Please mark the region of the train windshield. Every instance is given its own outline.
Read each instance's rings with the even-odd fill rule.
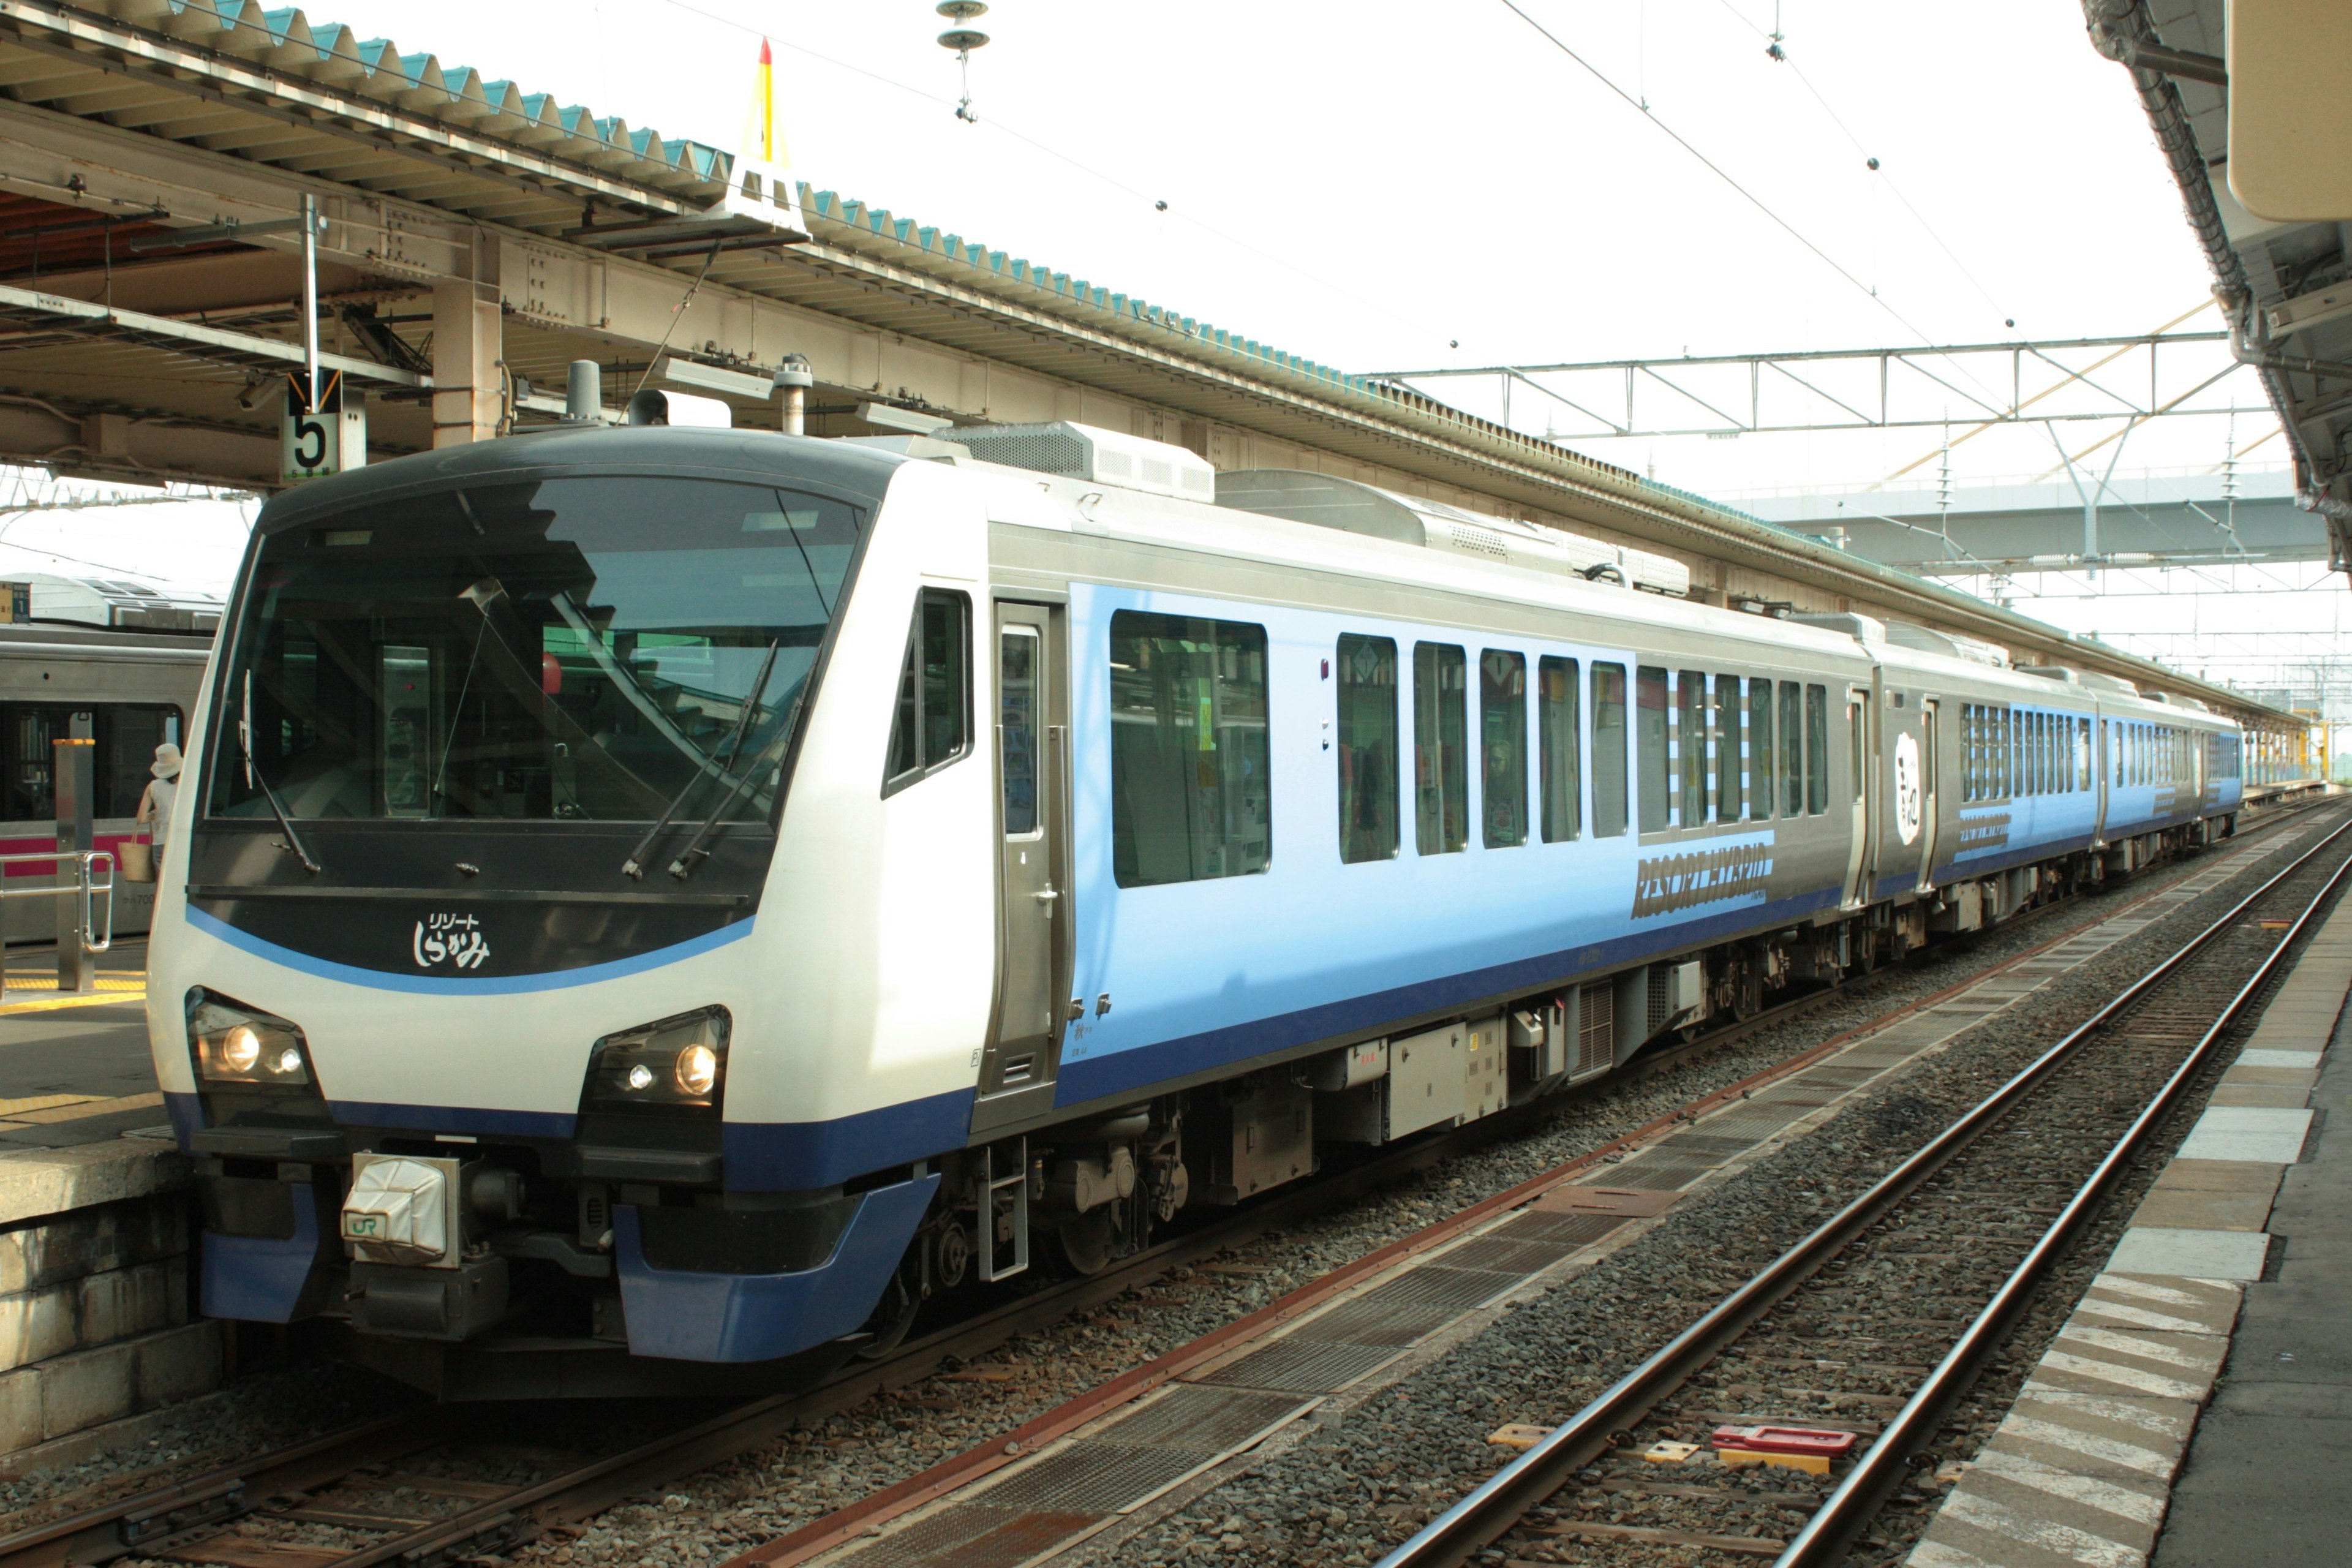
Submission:
[[[259,548],[216,718],[210,809],[217,816],[269,817],[266,784],[292,818],[652,820],[673,808],[689,819],[761,820],[770,813],[799,699],[842,595],[863,513],[842,500],[764,486],[678,479],[569,478],[487,485],[385,502],[271,533]],[[250,715],[250,767],[238,729]]]

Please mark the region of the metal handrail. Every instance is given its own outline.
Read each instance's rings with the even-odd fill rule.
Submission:
[[[76,880],[71,884],[12,889],[0,879],[0,900],[74,894],[79,898],[80,945],[85,952],[98,954],[108,952],[111,947],[115,859],[112,850],[93,849],[79,851],[38,851],[0,855],[0,879],[5,878],[5,868],[17,864],[46,863],[55,871],[64,860],[74,861]],[[95,893],[105,894],[104,936],[97,937],[93,906]],[[99,861],[104,861],[104,882],[93,880]]]

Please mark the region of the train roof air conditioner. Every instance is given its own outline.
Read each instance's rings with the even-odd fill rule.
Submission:
[[[1927,651],[1995,668],[2010,668],[2011,662],[2006,650],[1992,643],[1904,621],[1889,620],[1883,623],[1885,643],[1918,651]]]
[[[1051,423],[965,426],[943,433],[945,437],[965,447],[978,460],[1163,496],[1208,503],[1217,500],[1217,476],[1208,462],[1183,447],[1067,421]]]
[[[1228,470],[1218,477],[1217,502],[1221,507],[1320,526],[1549,573],[1605,582],[1680,596],[1689,592],[1689,569],[1671,558],[1521,521],[1495,517],[1354,481],[1298,469]]]

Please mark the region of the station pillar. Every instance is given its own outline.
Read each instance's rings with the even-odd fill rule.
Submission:
[[[91,714],[85,711],[72,714],[68,736],[53,741],[53,781],[56,813],[57,884],[63,890],[55,897],[58,970],[57,989],[59,995],[96,991],[96,957],[85,950],[86,931],[78,890],[84,869],[77,856],[94,848],[94,743]]]
[[[502,315],[497,289],[469,281],[442,283],[434,289],[433,377],[434,447],[437,448],[495,437],[505,409],[502,384]]]

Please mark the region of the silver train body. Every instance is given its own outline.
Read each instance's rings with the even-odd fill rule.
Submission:
[[[158,743],[181,743],[202,682],[210,640],[205,637],[37,623],[0,624],[0,855],[52,854],[59,846],[54,783],[54,742],[74,736],[79,718],[93,743],[94,847],[111,851],[142,831],[134,819]],[[11,943],[54,942],[60,899],[34,896],[0,900],[0,939]],[[135,935],[147,931],[153,902],[153,884],[127,881],[115,877],[110,928],[116,934]],[[49,862],[28,861],[4,868],[11,889],[53,885],[56,872]]]
[[[1640,590],[1648,566],[1570,557],[1524,526],[1442,527],[1437,510],[1315,475],[1210,475],[1187,454],[1066,428],[948,449],[665,428],[542,434],[383,464],[278,498],[265,510],[205,693],[156,916],[149,1007],[157,1072],[205,1193],[205,1310],[235,1320],[337,1320],[375,1362],[449,1394],[657,1387],[820,1363],[903,1334],[922,1300],[1042,1267],[1099,1268],[1191,1205],[1240,1203],[1349,1151],[1476,1118],[1613,1071],[1650,1043],[2229,832],[2241,801],[2236,726],[2088,676],[2006,669],[1916,629],[1794,624]],[[1076,444],[1087,479],[973,459],[972,450],[1067,468]]]

